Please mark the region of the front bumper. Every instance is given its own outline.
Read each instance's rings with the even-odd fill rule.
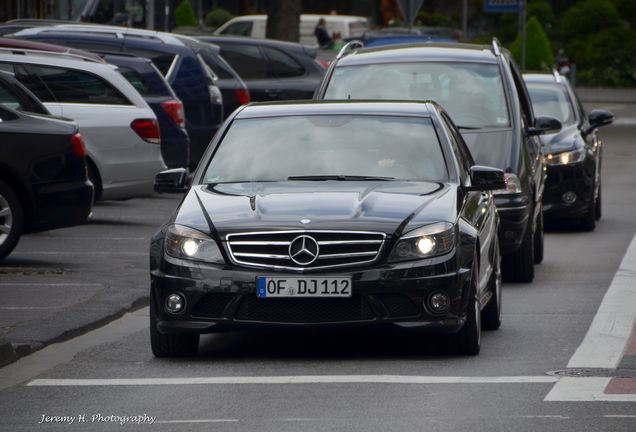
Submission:
[[[207,333],[243,328],[282,326],[290,327],[309,326],[325,326],[394,325],[407,328],[421,328],[441,332],[456,332],[463,326],[465,319],[470,270],[455,267],[455,257],[453,253],[446,256],[425,260],[346,271],[324,271],[305,274],[275,272],[276,277],[346,276],[352,277],[352,296],[348,298],[275,298],[261,299],[256,296],[256,276],[275,275],[272,271],[195,263],[164,256],[159,267],[151,272],[151,299],[157,318],[157,329],[163,333],[180,333],[184,332]],[[423,304],[430,295],[444,290],[452,300],[448,313],[433,314]],[[177,292],[186,298],[185,310],[176,316],[164,310],[166,296]]]
[[[543,198],[544,206],[544,216],[549,219],[566,218],[579,218],[584,216],[587,212],[590,206],[590,202],[594,200],[594,166],[582,163],[560,166],[549,166],[547,170],[547,176]],[[575,202],[570,203],[564,202],[564,194],[569,192],[575,193],[576,198]]]

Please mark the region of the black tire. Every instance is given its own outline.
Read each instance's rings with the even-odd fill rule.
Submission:
[[[500,328],[502,320],[501,319],[501,301],[502,289],[501,266],[501,260],[498,242],[495,246],[495,250],[493,260],[493,272],[489,281],[488,287],[490,292],[492,293],[492,296],[485,308],[481,311],[482,328],[486,330],[496,330]]]
[[[602,183],[599,183],[598,197],[595,201],[595,216],[596,222],[600,220],[602,216]]]
[[[544,223],[543,208],[541,204],[534,235],[534,246],[533,244],[534,252],[534,263],[539,264],[543,261],[544,257]]]
[[[150,336],[152,352],[155,357],[165,358],[166,357],[189,357],[196,356],[198,349],[200,335],[196,334],[163,334],[158,331],[154,300],[151,295],[150,304]]]
[[[8,184],[0,179],[0,261],[10,254],[17,244],[22,233],[24,222],[24,213],[21,202],[16,194]]]
[[[596,227],[596,219],[597,221],[596,212],[596,200],[592,197],[589,204],[588,203],[588,208],[586,214],[581,219],[581,226],[583,231],[593,231]]]
[[[477,260],[475,259],[471,276],[469,298],[467,306],[467,317],[464,325],[459,332],[454,335],[453,344],[456,353],[463,355],[476,355],[480,353],[481,331],[481,313],[479,301],[477,297],[478,269]]]
[[[522,243],[518,251],[504,257],[503,262],[503,267],[504,279],[508,281],[530,283],[534,278],[534,266],[535,262],[534,251],[534,236],[532,230],[532,224],[529,219],[524,235]]]
[[[94,195],[93,202],[97,201],[101,199],[102,191],[102,185],[101,178],[98,172],[96,167],[92,161],[87,161],[87,166],[88,178],[94,186]]]

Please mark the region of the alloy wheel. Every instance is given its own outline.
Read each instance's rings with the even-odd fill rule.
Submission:
[[[13,227],[13,213],[9,204],[8,200],[0,193],[0,246],[6,242]]]

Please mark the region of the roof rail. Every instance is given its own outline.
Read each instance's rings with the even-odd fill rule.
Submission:
[[[68,59],[79,60],[95,63],[103,63],[98,60],[93,58],[68,52],[57,52],[23,48],[9,47],[0,47],[0,53],[6,53],[22,55],[32,55],[50,57],[60,58],[60,57]]]
[[[496,37],[493,37],[492,42],[492,50],[495,56],[500,56],[501,54],[500,47],[500,43]]]
[[[556,68],[552,69],[553,74],[556,83],[561,83],[562,81],[562,79],[560,73],[555,69]]]
[[[362,41],[358,40],[353,40],[344,45],[336,57],[337,61],[338,60],[354,49],[358,48],[362,48],[364,47],[364,43]]]

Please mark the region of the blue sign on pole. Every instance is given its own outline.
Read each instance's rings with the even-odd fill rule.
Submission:
[[[512,12],[519,12],[520,8],[520,4],[522,0],[484,0],[484,11],[493,13]]]

